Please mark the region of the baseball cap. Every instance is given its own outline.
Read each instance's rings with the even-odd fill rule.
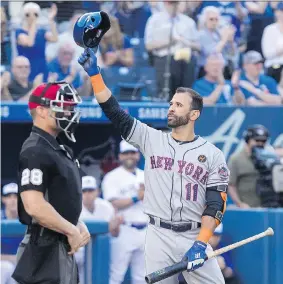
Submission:
[[[138,149],[124,140],[123,139],[120,143],[120,153],[131,152],[138,152]]]
[[[244,54],[243,59],[243,63],[246,64],[252,64],[259,63],[264,61],[262,56],[259,52],[255,51],[248,51],[248,52]]]
[[[83,176],[82,179],[82,191],[87,190],[96,190],[97,188],[97,184],[96,179],[92,176]]]
[[[4,185],[2,191],[2,195],[5,196],[9,194],[17,194],[18,192],[18,185],[15,183],[11,183]]]
[[[223,225],[221,222],[216,228],[214,232],[214,235],[221,235],[223,232]]]

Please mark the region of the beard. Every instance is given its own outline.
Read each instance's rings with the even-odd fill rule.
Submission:
[[[131,170],[136,168],[137,166],[137,161],[134,159],[127,159],[123,161],[122,160],[122,164],[126,169]]]
[[[178,116],[174,115],[170,117],[170,121],[168,117],[168,121],[167,124],[169,128],[175,128],[186,125],[189,123],[190,119],[190,113],[186,114],[188,115],[182,116]]]

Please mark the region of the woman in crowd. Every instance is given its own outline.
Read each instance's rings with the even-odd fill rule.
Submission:
[[[233,70],[238,67],[239,51],[234,39],[235,35],[236,29],[233,25],[226,25],[219,30],[220,23],[219,25],[221,15],[219,9],[213,6],[209,6],[204,8],[201,15],[200,21],[201,21],[200,25],[201,29],[199,33],[199,38],[201,46],[201,51],[200,56],[198,62],[200,69],[198,77],[203,77],[205,74],[204,66],[207,58],[211,53],[222,53],[225,61],[225,65],[224,74],[225,79],[230,79],[232,75]]]
[[[33,80],[38,74],[42,73],[43,75],[44,81],[46,81],[48,76],[47,64],[46,63],[45,52],[46,42],[57,42],[58,36],[56,26],[54,19],[57,13],[57,8],[55,4],[51,5],[49,16],[48,16],[50,32],[46,29],[39,26],[39,19],[41,10],[38,4],[32,3],[34,2],[30,2],[23,5],[23,19],[21,25],[21,27],[16,30],[16,36],[18,55],[24,56],[28,58],[31,64],[31,69],[30,80]]]
[[[129,37],[122,34],[117,18],[110,16],[111,27],[109,31],[105,34],[101,41],[100,46],[100,51],[102,55],[103,62],[105,67],[110,66],[124,66],[129,67],[133,65],[134,61],[133,49]]]

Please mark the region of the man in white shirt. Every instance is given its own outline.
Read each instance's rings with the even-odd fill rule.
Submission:
[[[169,62],[170,66],[169,70],[170,74],[169,95],[172,96],[178,86],[189,87],[190,88],[195,78],[194,71],[194,62],[192,61],[191,54],[195,51],[200,51],[200,47],[198,33],[195,22],[189,17],[179,12],[179,1],[164,1],[164,11],[154,13],[147,21],[145,32],[145,46],[148,51],[152,52],[153,56],[154,66],[156,70],[158,93],[161,99],[166,98],[165,81],[167,80],[168,74],[166,74],[166,66],[168,63],[167,58],[168,54],[172,56]]]
[[[113,237],[117,237],[119,234],[119,230],[120,224],[124,221],[120,216],[116,216],[114,206],[108,201],[98,197],[99,192],[96,180],[93,176],[82,176],[82,190],[83,194],[82,196],[83,202],[81,214],[80,219],[85,221],[89,220],[104,221],[109,222],[109,232]],[[84,283],[84,273],[83,275],[84,267],[84,248],[81,248],[76,254],[76,258],[78,265],[80,277],[80,284]]]
[[[281,78],[281,74],[283,71],[283,2],[279,2],[275,9],[275,19],[276,19],[275,23],[269,25],[264,29],[261,43],[262,45],[262,51],[265,58],[265,66],[267,69],[267,74],[275,79],[279,83]]]
[[[112,240],[112,247],[111,251],[112,255],[111,263],[110,284],[119,284],[123,282],[125,274],[130,264],[131,270],[132,284],[145,284],[144,250],[146,226],[148,222],[147,217],[143,212],[143,207],[142,202],[144,194],[144,172],[136,167],[140,157],[138,150],[133,146],[123,140],[120,144],[120,150],[119,159],[122,165],[106,174],[102,183],[102,187],[104,198],[110,201],[124,219],[124,224],[120,226],[120,233],[118,237]]]

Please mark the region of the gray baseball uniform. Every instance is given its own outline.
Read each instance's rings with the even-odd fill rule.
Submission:
[[[191,142],[180,142],[173,139],[170,133],[165,133],[161,131],[151,128],[135,119],[131,131],[126,140],[130,143],[139,148],[145,158],[145,192],[144,203],[145,213],[154,218],[157,224],[161,220],[178,224],[185,222],[197,222],[201,223],[201,218],[206,205],[206,188],[210,186],[223,185],[228,185],[229,171],[227,167],[223,153],[213,145],[198,135],[195,140]],[[146,265],[147,273],[150,273],[181,260],[185,253],[193,244],[199,232],[198,228],[187,231],[183,233],[179,233],[153,225],[149,225],[145,244]],[[192,273],[185,272],[184,275],[188,283],[217,284],[225,283],[216,259],[210,259],[199,269]],[[177,283],[176,276],[162,281],[161,283]],[[207,252],[212,248],[208,245]]]

